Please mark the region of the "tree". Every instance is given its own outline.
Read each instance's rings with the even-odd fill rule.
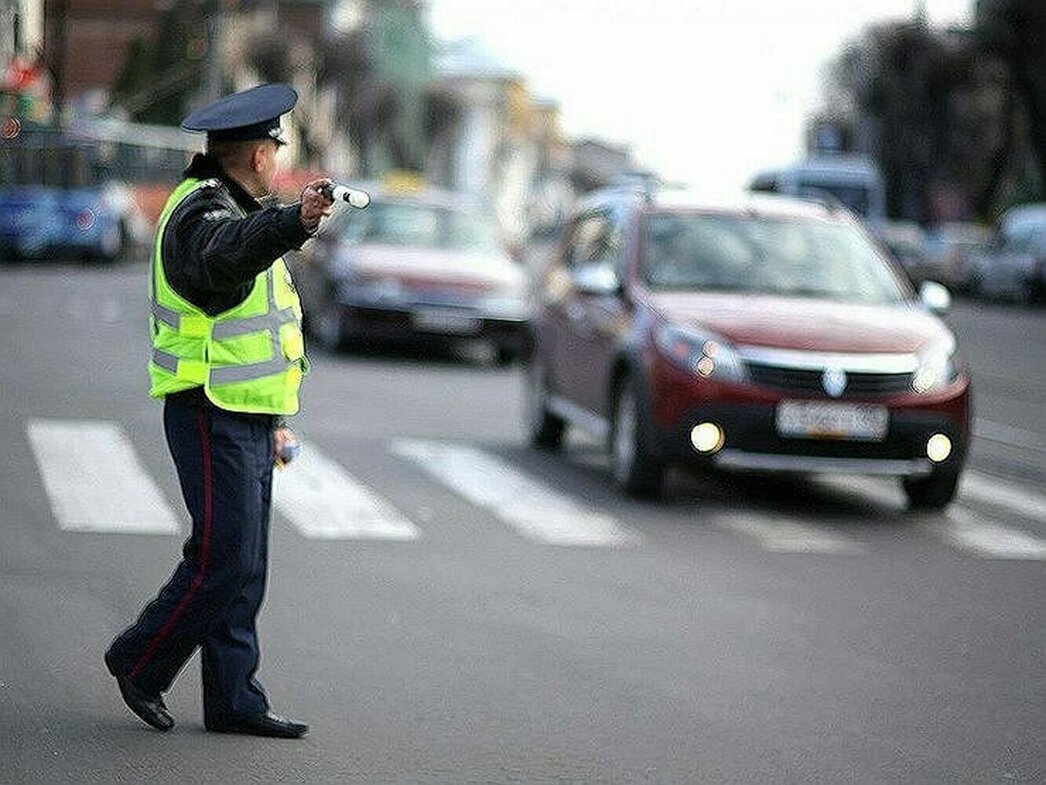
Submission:
[[[978,0],[976,7],[976,31],[985,49],[1001,58],[1009,67],[1023,107],[1027,114],[1031,141],[1037,164],[1039,196],[1046,190],[1046,3],[1041,0]]]
[[[846,47],[831,65],[826,93],[830,114],[851,117],[856,150],[875,156],[886,179],[889,216],[924,222],[988,215],[1001,183],[1010,176],[1015,149],[1020,148],[1019,134],[1014,134],[1008,103],[1013,95],[1007,69],[967,31],[935,30],[918,21],[876,25]]]
[[[161,14],[155,40],[149,43],[137,38],[129,47],[121,73],[114,86],[112,103],[123,107],[135,121],[171,125],[177,125],[182,117],[185,104],[189,97],[198,90],[202,82],[206,45],[201,32],[207,28],[198,4],[192,0],[177,0]]]

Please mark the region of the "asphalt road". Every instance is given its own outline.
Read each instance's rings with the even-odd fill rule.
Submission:
[[[202,730],[197,659],[192,660],[167,698],[179,725],[169,734],[155,733],[127,713],[100,659],[109,639],[127,623],[174,565],[187,524],[161,434],[160,407],[145,396],[145,268],[0,268],[0,439],[0,782],[632,783],[637,782],[1029,782],[1046,780],[1046,470],[1043,371],[1046,367],[1046,310],[958,305],[950,318],[976,374],[978,435],[962,498],[944,514],[909,516],[891,482],[672,476],[668,500],[653,505],[624,499],[610,486],[602,453],[587,439],[572,439],[561,457],[527,450],[521,429],[519,373],[470,358],[381,353],[314,356],[298,424],[309,458],[281,473],[267,605],[261,617],[264,681],[276,710],[311,722],[311,734],[297,742],[210,735]],[[87,455],[79,470],[55,476],[37,458],[57,449],[56,463]]]

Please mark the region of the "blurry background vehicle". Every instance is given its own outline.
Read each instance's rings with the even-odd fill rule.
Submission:
[[[886,197],[883,179],[874,162],[866,156],[849,154],[813,156],[792,165],[758,173],[748,187],[752,191],[812,198],[827,198],[841,203],[852,212],[873,226],[883,222],[886,216]]]
[[[119,198],[118,192],[106,187],[66,188],[43,186],[17,186],[0,189],[0,258],[7,260],[53,258],[69,259],[74,258],[109,261],[120,259],[136,237],[141,238],[141,219],[131,205]]]
[[[900,221],[886,221],[876,226],[873,233],[878,241],[908,275],[912,282],[917,284],[927,280],[936,280],[931,274],[926,255],[926,233],[916,222]]]
[[[524,348],[529,314],[525,269],[511,259],[499,239],[495,219],[465,197],[418,186],[407,188],[362,183],[359,187],[371,194],[372,201],[365,211],[339,207],[317,236],[292,261],[306,313],[308,331],[327,348],[336,348],[356,338],[405,343],[448,344],[481,341],[493,347],[499,364],[512,362]]]
[[[982,252],[972,257],[970,287],[974,294],[987,299],[1023,302],[1041,301],[1046,293],[1046,203],[1013,208],[1002,216],[995,237]]]
[[[972,259],[977,254],[982,253],[990,240],[990,230],[982,225],[971,222],[949,222],[931,228],[927,231],[923,260],[925,270],[922,279],[937,281],[947,286],[953,292],[963,294],[969,293],[972,270]]]
[[[103,153],[119,150],[117,143],[104,146],[79,134],[41,127],[20,130],[17,144],[0,145],[0,258],[5,260],[28,259],[94,260],[113,261],[129,256],[130,251],[149,244],[151,228],[128,187],[114,177]]]
[[[594,195],[580,205],[549,272],[534,321],[534,344],[527,371],[527,426],[534,446],[556,448],[572,424],[607,440],[613,477],[626,492],[650,497],[660,494],[670,464],[796,473],[856,473],[899,477],[911,507],[943,508],[954,498],[969,442],[969,379],[957,354],[954,336],[937,316],[951,304],[946,288],[925,282],[919,296],[846,210],[782,197],[750,196],[732,204],[703,202],[685,194],[614,192]]]

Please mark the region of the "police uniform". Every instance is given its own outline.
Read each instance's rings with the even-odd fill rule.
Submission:
[[[255,621],[265,592],[273,462],[273,432],[281,417],[297,411],[297,388],[307,368],[300,331],[301,307],[281,254],[300,247],[310,235],[301,222],[300,206],[263,207],[209,155],[197,153],[160,217],[152,262],[150,328],[153,347],[149,365],[152,396],[164,399],[164,430],[193,526],[173,575],[130,626],[110,645],[104,659],[130,709],[161,731],[174,726],[161,697],[198,647],[201,652],[204,719],[207,730],[291,737],[303,736],[308,726],[274,715],[256,675],[259,653]],[[293,108],[298,95],[286,85],[264,85],[223,99],[194,112],[182,122],[187,130],[207,131],[210,140],[281,140],[279,117]]]

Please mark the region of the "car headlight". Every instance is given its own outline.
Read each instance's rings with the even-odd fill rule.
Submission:
[[[919,362],[917,368],[912,377],[912,388],[918,393],[927,393],[945,386],[955,381],[958,375],[959,369],[955,354],[955,340],[950,340],[929,346],[919,353]]]
[[[746,375],[743,363],[735,350],[723,339],[711,333],[696,328],[671,325],[663,325],[656,331],[655,342],[658,349],[666,358],[678,367],[699,377],[737,383],[744,381]]]

